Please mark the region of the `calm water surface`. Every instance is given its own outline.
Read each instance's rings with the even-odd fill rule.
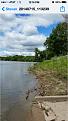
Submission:
[[[31,93],[27,101],[26,98],[26,93],[30,88],[30,90],[37,86],[37,81],[33,75],[28,73],[28,68],[34,64],[35,63],[31,63],[17,62],[0,61],[0,99],[1,103],[0,107],[1,111],[0,109],[0,114],[2,115],[1,117],[1,121],[26,121],[26,119],[27,115],[26,117],[28,111],[31,110],[31,103],[34,99],[35,94],[36,94],[35,92]]]

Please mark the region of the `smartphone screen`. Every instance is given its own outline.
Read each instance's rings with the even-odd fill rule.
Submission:
[[[12,1],[6,0],[0,0],[0,121],[68,121],[67,113],[68,111],[68,90],[67,83],[68,69],[67,71],[68,59],[67,50],[68,50],[67,46],[68,42],[67,43],[68,25],[68,8],[67,10],[68,1],[66,0],[52,0],[46,0],[48,1],[42,0],[10,0]]]

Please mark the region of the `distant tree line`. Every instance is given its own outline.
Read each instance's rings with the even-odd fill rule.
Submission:
[[[35,61],[35,57],[33,56],[25,56],[16,55],[12,56],[0,57],[0,60],[9,61],[17,61],[30,62],[34,62]]]
[[[47,48],[43,51],[41,51],[37,48],[35,48],[35,60],[37,61],[41,61],[45,60],[50,59],[55,56],[66,55],[67,53],[67,43],[68,45],[67,38],[67,23],[65,22],[58,24],[55,29],[53,29],[51,34],[50,35],[46,40],[44,43],[44,46]]]

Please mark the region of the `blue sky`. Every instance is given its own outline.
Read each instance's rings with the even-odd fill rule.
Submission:
[[[45,35],[45,36],[49,36],[53,29],[56,28],[56,27],[58,23],[54,24],[52,24],[47,27],[41,26],[39,26],[37,27],[40,34],[41,33]]]
[[[45,48],[43,44],[46,40],[46,39],[50,34],[52,31],[52,29],[56,27],[58,23],[63,22],[64,22],[64,19],[62,15],[55,14],[39,15],[41,14],[36,15],[22,14],[7,14],[9,15],[5,14],[7,15],[0,15],[0,56],[14,55],[18,54],[16,55],[27,55],[25,56],[30,55],[30,56],[35,54],[34,53],[35,48],[39,48],[40,50],[44,50]]]

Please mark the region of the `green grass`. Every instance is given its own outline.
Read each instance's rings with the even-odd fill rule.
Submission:
[[[42,88],[38,91],[43,92],[44,92],[43,95],[66,95],[67,93],[67,75],[68,77],[67,69],[68,63],[67,65],[68,60],[67,56],[62,56],[58,57],[55,57],[50,60],[45,60],[45,61],[34,64],[34,66],[29,69],[30,71],[31,72],[35,74],[38,80],[40,85],[42,85]]]
[[[68,75],[67,70],[68,65],[67,64],[68,60],[67,56],[61,56],[59,57],[55,57],[50,60],[48,60],[41,62],[37,64],[32,68],[35,70],[40,70],[40,69],[44,71],[50,71],[54,72],[59,76],[60,74],[63,78],[67,78]]]

